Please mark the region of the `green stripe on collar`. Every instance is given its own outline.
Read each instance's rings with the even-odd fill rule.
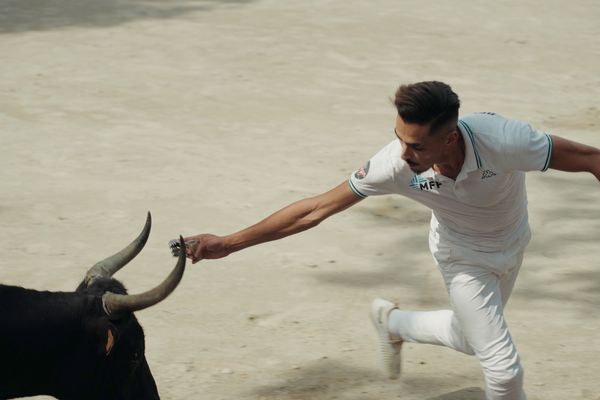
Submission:
[[[482,164],[481,159],[476,147],[473,134],[471,129],[464,121],[460,120],[459,121],[459,122],[463,127],[467,133],[471,142],[475,157],[478,169],[482,169]]]

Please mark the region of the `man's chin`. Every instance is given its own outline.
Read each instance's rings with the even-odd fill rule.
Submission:
[[[418,166],[410,166],[409,164],[409,167],[413,173],[418,174],[420,174],[427,171]]]

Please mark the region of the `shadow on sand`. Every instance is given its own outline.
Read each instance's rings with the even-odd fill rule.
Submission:
[[[367,388],[368,384],[381,378],[376,371],[358,367],[353,367],[331,360],[319,360],[295,370],[283,373],[277,384],[261,386],[253,390],[250,397],[255,397],[267,399],[313,399],[330,398],[350,392],[360,391],[363,386]]]
[[[30,31],[39,31],[54,30],[73,27],[84,28],[114,26],[138,20],[151,19],[166,19],[178,17],[192,12],[209,11],[225,5],[250,3],[255,0],[199,0],[189,1],[177,0],[169,1],[147,0],[4,0],[0,4],[0,33],[16,33]]]
[[[451,386],[451,377],[445,380],[441,377],[427,377],[427,379],[410,379],[395,381],[384,380],[378,371],[345,364],[328,359],[322,359],[303,366],[301,368],[283,373],[277,384],[260,386],[249,392],[247,398],[258,398],[268,400],[281,400],[353,398],[364,400],[380,400],[386,398],[402,398],[422,400],[424,391]],[[427,400],[481,400],[484,392],[478,388],[471,387],[430,398]]]
[[[480,400],[484,399],[485,394],[483,390],[479,388],[475,387],[471,387],[448,393],[444,394],[440,396],[429,398],[426,400]]]

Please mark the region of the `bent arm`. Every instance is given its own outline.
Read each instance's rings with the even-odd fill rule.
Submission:
[[[600,149],[579,143],[557,136],[552,135],[553,146],[552,151],[552,157],[550,163],[550,168],[563,171],[572,172],[591,172],[600,182]]]
[[[345,209],[359,202],[361,198],[351,191],[347,182],[343,182],[331,190],[322,194],[295,202],[274,213],[256,224],[236,233],[223,237],[225,245],[230,252],[237,251],[261,243],[278,239],[295,234],[316,226],[328,217]]]

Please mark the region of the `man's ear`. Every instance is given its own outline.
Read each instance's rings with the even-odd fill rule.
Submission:
[[[451,145],[457,143],[459,140],[459,135],[460,135],[457,129],[455,129],[451,131],[446,135],[446,145]]]

